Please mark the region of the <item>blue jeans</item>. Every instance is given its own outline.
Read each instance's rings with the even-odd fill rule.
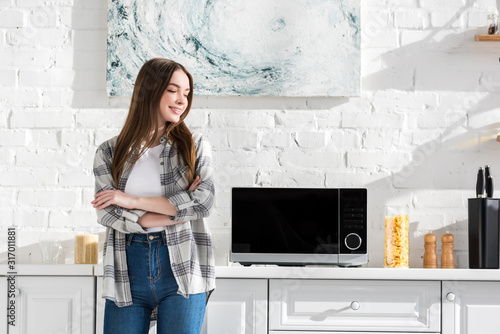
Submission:
[[[147,234],[127,234],[127,246],[126,251],[127,257],[128,273],[130,281],[133,305],[125,307],[117,307],[114,302],[106,299],[104,322],[104,334],[146,334],[149,330],[150,318],[153,310],[157,307],[157,334],[167,333],[178,334],[199,334],[202,326],[206,303],[206,293],[196,294],[191,295],[187,298],[177,294],[178,287],[171,268],[168,249],[164,232],[158,232]]]

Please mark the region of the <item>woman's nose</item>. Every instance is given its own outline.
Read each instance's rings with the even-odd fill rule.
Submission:
[[[178,95],[177,98],[177,103],[180,104],[185,104],[187,99],[188,98],[184,97],[184,95],[180,94],[182,95]]]

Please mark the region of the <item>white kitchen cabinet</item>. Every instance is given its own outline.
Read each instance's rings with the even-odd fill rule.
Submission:
[[[441,286],[439,281],[332,280],[271,279],[269,294],[269,325],[271,331],[300,331],[297,333],[307,333],[315,331],[384,332],[440,332],[440,312]]]
[[[267,334],[267,301],[268,279],[217,279],[216,283],[217,287],[211,296],[206,310],[202,333],[207,334]],[[102,277],[97,277],[97,295],[96,334],[102,334],[103,330],[104,312],[105,299],[101,298],[102,292]],[[156,334],[156,323],[152,322],[149,334]]]
[[[8,290],[7,277],[3,276],[0,276],[0,305],[4,305],[4,307],[0,307],[0,319],[7,319],[8,295]],[[2,321],[0,321],[0,333],[2,333],[5,328],[5,332],[7,332],[7,323],[4,325]]]
[[[86,277],[16,276],[16,327],[10,326],[8,334],[58,334],[62,333],[75,334],[94,334],[95,300],[95,280],[94,276]]]
[[[442,301],[443,323],[442,334],[475,334],[496,333],[500,331],[500,282],[443,281],[442,294]]]
[[[202,334],[267,334],[267,321],[268,279],[217,279],[216,283],[217,287],[211,296],[207,306]]]
[[[103,333],[104,311],[105,304],[105,300],[102,296],[103,281],[103,277],[102,276],[98,276],[96,280],[96,328],[95,333],[97,334],[101,334]]]

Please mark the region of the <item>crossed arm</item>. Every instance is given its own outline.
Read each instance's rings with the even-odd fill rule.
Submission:
[[[91,203],[96,210],[101,210],[113,204],[128,209],[139,209],[147,212],[139,218],[137,222],[143,228],[172,225],[181,222],[174,222],[168,217],[177,215],[177,209],[166,197],[135,197],[118,190],[105,190],[98,193],[94,197],[96,198]],[[187,190],[194,191],[202,181],[198,175]]]

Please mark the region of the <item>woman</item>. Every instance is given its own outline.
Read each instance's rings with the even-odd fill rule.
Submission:
[[[97,209],[98,222],[107,227],[103,264],[104,268],[104,288],[103,296],[106,300],[104,323],[104,333],[147,333],[152,312],[156,309],[158,333],[200,333],[208,295],[215,287],[214,259],[209,231],[203,218],[208,216],[214,202],[214,186],[210,144],[199,134],[192,135],[183,121],[191,109],[193,94],[193,78],[183,66],[170,60],[157,58],[144,63],[137,77],[126,122],[119,135],[101,144],[97,150],[94,163],[96,191],[93,207]]]

